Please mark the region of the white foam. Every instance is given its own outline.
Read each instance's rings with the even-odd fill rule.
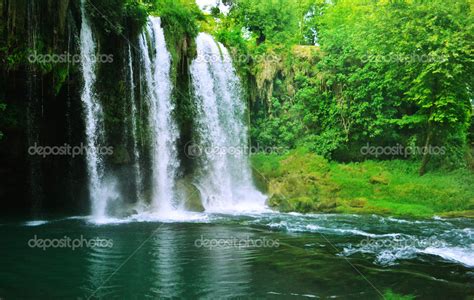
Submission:
[[[314,224],[300,225],[302,224],[292,224],[286,221],[281,221],[277,223],[274,222],[266,224],[271,228],[280,228],[290,232],[317,232],[324,233],[343,234],[347,234],[356,235],[374,238],[387,237],[397,237],[402,235],[398,233],[376,234],[366,232],[361,230],[348,228],[349,229],[339,228],[335,228],[325,227]]]
[[[166,213],[153,213],[147,212],[139,214],[134,215],[128,218],[129,221],[134,222],[132,221],[139,222],[162,222],[166,223],[183,222],[197,222],[195,221],[204,222],[208,222],[209,218],[208,214],[204,213],[193,212],[174,210],[176,211],[170,211]]]
[[[48,223],[51,221],[43,220],[32,220],[34,221],[29,221],[24,223],[24,226],[40,226]]]
[[[474,267],[474,244],[470,248],[452,247],[436,248],[438,247],[429,247],[420,252],[433,255],[441,257],[446,260],[455,262],[460,263],[468,267]]]
[[[406,259],[411,259],[415,257],[416,257],[417,252],[418,252],[416,248],[410,247],[406,247],[395,250],[385,250],[379,253],[376,257],[376,262],[380,264],[381,265],[395,265],[397,260]]]
[[[122,224],[140,222],[150,222],[171,223],[194,222],[209,222],[209,215],[205,213],[190,212],[175,210],[177,211],[161,212],[144,212],[135,214],[125,218],[104,218],[98,219],[90,217],[89,222],[96,225],[105,225]]]
[[[72,217],[67,217],[61,220],[86,220],[90,218],[90,216],[70,216]]]
[[[239,204],[230,205],[223,207],[212,208],[206,209],[206,213],[215,213],[233,215],[246,215],[250,214],[255,215],[259,215],[265,213],[269,213],[274,212],[269,207],[263,206],[259,203],[255,203],[251,204],[247,203],[237,203]]]
[[[128,219],[124,219],[108,217],[104,217],[98,218],[92,216],[87,219],[89,223],[96,225],[100,225],[117,224],[129,223],[130,222]]]

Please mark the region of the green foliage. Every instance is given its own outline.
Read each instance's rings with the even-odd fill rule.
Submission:
[[[199,32],[198,22],[204,18],[201,11],[194,1],[188,0],[162,0],[154,2],[152,14],[160,15],[162,25],[164,29],[167,43],[167,47],[171,54],[173,63],[173,77],[176,78],[177,74],[177,67],[180,62],[180,58],[187,58],[191,59],[195,54],[195,46],[194,39]]]
[[[87,10],[91,17],[93,23],[96,24],[96,28],[107,35],[110,34],[122,36],[128,33],[133,35],[139,32],[146,21],[147,13],[147,6],[140,1],[136,0],[94,0],[87,2]]]
[[[249,95],[253,101],[251,134],[253,144],[289,147],[304,146],[325,157],[346,161],[367,159],[360,152],[361,147],[369,143],[373,146],[393,146],[398,144],[422,147],[426,145],[446,147],[446,154],[442,156],[418,155],[410,157],[422,161],[422,170],[451,169],[465,166],[471,110],[470,99],[473,99],[474,47],[472,6],[468,0],[446,1],[437,0],[423,1],[402,0],[398,1],[367,0],[314,1],[270,0],[261,2],[238,0],[231,1],[232,7],[227,17],[217,13],[220,22],[209,21],[210,28],[223,43],[234,48],[236,55],[251,57],[245,61],[237,60],[238,69],[247,83]],[[320,44],[320,50],[310,55],[295,52],[297,44]],[[261,62],[262,55],[277,55],[279,62]]]
[[[394,293],[392,290],[386,290],[384,293],[383,298],[387,300],[410,300],[415,299],[415,296],[411,295],[402,295]]]
[[[231,2],[230,18],[236,21],[234,26],[241,30],[243,28],[250,33],[258,44],[266,42],[277,44],[284,44],[305,43],[314,44],[316,37],[316,23],[317,17],[323,12],[325,5],[325,1],[319,0],[264,0],[260,1],[244,0],[236,0]],[[214,16],[222,16],[214,13]]]
[[[341,165],[333,164],[331,175],[332,179],[339,185],[340,189],[339,195],[340,199],[340,211],[349,212],[368,212],[420,217],[426,217],[443,214],[454,211],[465,211],[474,209],[474,191],[470,187],[474,183],[472,173],[466,170],[460,170],[452,172],[438,171],[432,172],[422,177],[418,176],[416,163],[407,161],[396,160],[380,162],[370,161]],[[355,199],[364,199],[367,203],[362,207],[355,207],[350,203]],[[383,184],[380,178],[384,179],[386,184]]]
[[[328,161],[304,148],[300,148],[283,155],[279,156],[275,154],[259,154],[252,157],[252,164],[254,168],[264,179],[267,185],[267,191],[270,197],[269,201],[270,205],[286,212],[293,211],[297,211],[306,213],[317,211],[334,211],[336,205],[334,197],[335,186],[325,178],[325,174],[329,171],[329,165]]]
[[[252,163],[253,168],[259,172],[266,177],[276,177],[281,175],[280,164],[281,156],[275,153],[267,154],[257,153],[251,157]]]
[[[54,69],[54,95],[58,95],[64,83],[69,75],[70,70],[68,69],[70,68],[66,65],[62,64],[57,66]]]
[[[347,135],[352,140],[371,140],[378,143],[402,141],[415,132],[421,143],[446,146],[451,148],[458,147],[454,152],[465,151],[465,142],[466,126],[470,113],[469,100],[472,95],[472,89],[466,79],[473,70],[472,41],[473,24],[467,1],[455,1],[447,3],[443,1],[400,1],[386,3],[382,1],[346,1],[342,0],[328,9],[321,22],[320,41],[322,49],[326,54],[319,67],[322,72],[330,70],[333,75],[327,77],[327,83],[334,91],[343,108],[339,114],[342,121],[344,110]],[[446,156],[446,165],[453,164],[450,160],[455,156],[462,161],[462,154]],[[448,137],[448,133],[457,136],[456,142]]]
[[[317,0],[308,0],[299,2],[300,12],[300,33],[303,43],[311,45],[315,45],[318,44],[318,34],[320,27],[320,19],[323,15],[329,5],[329,1]]]
[[[474,148],[474,112],[471,116],[471,122],[468,137],[468,139],[473,148]],[[474,111],[474,103],[473,105],[473,113]]]
[[[268,154],[258,154],[251,157],[253,169],[266,181],[270,205],[284,211],[317,212],[323,211],[353,213],[370,213],[417,217],[431,217],[435,215],[446,216],[474,216],[474,177],[471,170],[461,169],[452,172],[440,171],[434,171],[422,177],[418,176],[416,162],[399,160],[385,161],[367,161],[360,163],[341,164],[328,161],[304,148],[299,148],[284,155]]]
[[[289,39],[293,39],[294,35],[297,30],[296,1],[287,0],[265,0],[261,1],[243,0],[239,0],[234,2],[231,12],[231,15],[239,21],[239,24],[256,36],[257,43],[262,43],[266,41],[277,42],[281,42]]]
[[[197,6],[194,1],[186,0],[161,0],[156,2],[154,13],[158,14],[161,17],[163,26],[173,35],[182,36],[187,35],[193,38],[197,35],[199,31],[197,21],[203,19],[203,15]]]
[[[6,104],[5,103],[1,103],[0,101],[0,112],[4,112],[6,108]],[[0,141],[3,137],[3,134],[0,130]]]
[[[141,3],[137,1],[127,1],[124,6],[124,14],[123,12],[124,17],[127,21],[127,25],[129,26],[129,30],[131,34],[138,32],[142,27],[145,23],[145,21],[147,14],[146,7]]]

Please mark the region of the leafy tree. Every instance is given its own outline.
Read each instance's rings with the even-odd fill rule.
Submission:
[[[203,16],[195,2],[190,0],[161,0],[156,2],[154,10],[161,18],[165,28],[167,27],[172,28],[173,34],[179,36],[187,33],[193,37],[197,36],[199,29],[196,22],[198,20],[202,20]]]
[[[231,17],[238,20],[239,24],[251,32],[256,35],[257,44],[260,44],[266,41],[277,42],[275,43],[294,40],[294,35],[298,30],[297,16],[296,14],[297,8],[296,1],[288,0],[264,0],[260,1],[246,0],[235,0],[232,5],[231,12]]]
[[[426,147],[435,143],[449,148],[465,147],[465,136],[470,113],[469,100],[472,95],[470,85],[466,80],[472,72],[473,63],[472,50],[472,17],[469,13],[468,1],[454,1],[449,3],[434,1],[395,1],[387,3],[383,1],[340,1],[334,6],[330,8],[324,17],[321,35],[321,43],[323,50],[328,54],[321,65],[323,71],[333,69],[332,82],[337,94],[347,103],[351,137],[361,138],[360,134],[374,138],[396,129],[392,125],[399,126],[402,134],[409,134],[414,128]],[[427,151],[423,156],[419,174],[425,174],[430,155]],[[449,142],[448,134],[458,137]]]
[[[127,29],[134,33],[138,32],[145,23],[147,14],[146,9],[146,5],[140,1],[136,0],[94,0],[86,2],[88,9],[94,23],[97,24],[97,29],[99,29],[106,34],[124,35]],[[128,28],[123,25],[127,24]]]
[[[215,23],[217,36],[225,43],[252,57],[270,53],[279,55],[281,64],[259,64],[251,59],[239,68],[247,78],[258,77],[264,70],[273,74],[273,97],[264,100],[265,104],[254,105],[252,136],[255,142],[289,147],[304,146],[326,156],[344,160],[367,159],[360,152],[361,147],[369,143],[375,146],[412,145],[420,147],[437,146],[446,148],[446,155],[433,157],[428,150],[415,157],[421,161],[419,173],[424,174],[430,166],[457,167],[465,163],[471,106],[469,102],[473,98],[473,17],[471,0],[444,1],[440,0],[343,0],[333,1],[311,0],[266,0],[258,2],[249,0],[227,1],[232,6],[228,16],[218,15],[221,21]],[[311,59],[296,59],[292,52],[300,44],[319,45],[318,59],[308,64]],[[290,95],[287,90],[288,86],[295,90]],[[286,87],[278,87],[283,80]]]

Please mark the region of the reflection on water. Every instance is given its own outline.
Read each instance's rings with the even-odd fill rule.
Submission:
[[[170,297],[176,294],[173,292],[182,290],[184,281],[182,280],[183,270],[183,266],[185,263],[185,259],[182,255],[183,242],[181,234],[178,231],[175,235],[168,227],[158,228],[158,229],[151,239],[151,247],[147,250],[149,251],[148,255],[150,258],[149,264],[154,281],[152,284],[150,291],[153,296],[157,296]]]
[[[435,220],[405,220],[373,216],[270,214],[239,216],[213,215],[192,216],[189,221],[163,222],[148,216],[140,221],[139,217],[98,225],[81,218],[75,218],[37,222],[4,223],[0,230],[4,243],[0,244],[0,298],[105,298],[134,299],[166,297],[192,298],[307,297],[380,298],[380,294],[389,289],[401,294],[414,294],[427,298],[464,298],[474,296],[474,252],[473,221],[465,219]],[[52,248],[44,249],[28,247],[28,241],[34,237],[51,239],[64,237],[92,239],[96,238],[113,240],[113,247]],[[277,241],[277,247],[273,244],[249,244],[249,241]]]
[[[100,234],[101,238],[109,239],[113,241],[113,247],[95,247],[88,249],[85,259],[88,271],[87,283],[82,287],[88,297],[94,296],[99,298],[115,296],[120,293],[121,285],[117,283],[115,275],[120,266],[126,261],[127,257],[126,244],[134,244],[124,240],[118,239],[113,235],[105,234]],[[132,240],[137,238],[132,238]]]
[[[212,227],[203,229],[196,238],[197,242],[193,242],[193,247],[200,247],[200,252],[203,258],[201,276],[203,279],[204,293],[211,298],[218,298],[219,296],[226,295],[231,291],[233,296],[238,297],[242,297],[248,294],[249,285],[251,280],[250,258],[252,257],[252,250],[248,251],[244,249],[234,248],[232,242],[235,240],[245,239],[253,235],[242,232],[237,232],[228,227],[219,228]],[[212,248],[204,246],[208,240],[210,245],[215,245]]]

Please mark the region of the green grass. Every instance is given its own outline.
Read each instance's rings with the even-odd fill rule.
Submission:
[[[389,161],[367,161],[359,163],[340,164],[335,162],[329,162],[323,158],[312,153],[305,149],[299,149],[281,156],[273,154],[260,154],[252,156],[252,164],[258,179],[259,183],[270,196],[269,205],[284,211],[294,210],[304,212],[326,211],[348,213],[371,213],[389,215],[418,217],[445,216],[463,216],[474,217],[474,175],[471,171],[462,169],[450,172],[435,171],[420,177],[417,171],[419,166],[417,162],[397,160]]]
[[[384,292],[383,299],[388,300],[410,300],[415,299],[415,296],[411,295],[403,295],[397,294],[390,290],[387,290]]]

